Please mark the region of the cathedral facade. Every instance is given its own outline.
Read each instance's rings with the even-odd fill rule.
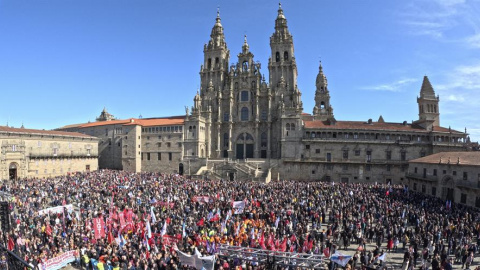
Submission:
[[[204,61],[200,73],[201,87],[194,99],[194,104],[191,113],[187,115],[185,128],[187,132],[185,144],[185,155],[214,158],[247,159],[247,158],[280,159],[289,153],[282,153],[283,147],[289,144],[298,144],[301,137],[302,116],[303,110],[301,99],[301,93],[297,86],[297,69],[294,51],[293,39],[288,29],[287,21],[280,6],[275,23],[275,31],[270,38],[271,54],[268,65],[268,83],[261,71],[261,64],[256,62],[245,37],[242,51],[238,54],[236,63],[229,66],[230,60],[230,52],[225,41],[224,30],[218,13],[209,41],[204,47]],[[289,126],[287,133],[282,132],[285,125]]]
[[[417,100],[419,120],[411,122],[395,123],[387,122],[381,117],[376,121],[341,121],[336,119],[333,112],[327,78],[321,63],[315,83],[315,105],[311,113],[305,113],[297,80],[298,75],[292,36],[288,28],[287,20],[280,5],[275,22],[274,31],[270,38],[270,54],[267,73],[261,70],[261,63],[255,61],[246,38],[234,64],[230,64],[230,52],[225,41],[224,29],[218,12],[207,44],[203,48],[204,59],[200,71],[200,87],[193,99],[193,107],[185,107],[186,115],[156,118],[117,120],[104,109],[96,122],[66,126],[59,130],[80,132],[99,138],[99,167],[135,171],[153,171],[242,180],[268,181],[276,179],[295,179],[313,181],[367,182],[403,182],[408,168],[408,161],[439,152],[467,151],[468,133],[440,126],[439,98],[426,75],[423,80]]]

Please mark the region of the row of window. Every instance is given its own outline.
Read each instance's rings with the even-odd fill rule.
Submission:
[[[465,171],[464,170],[462,179],[464,180],[468,180],[468,172]],[[423,177],[426,178],[428,173],[428,172],[427,168],[423,168]],[[433,176],[437,176],[438,175],[437,170],[438,169],[433,169],[432,174]],[[452,173],[453,176],[457,176],[457,171],[453,170]],[[418,173],[418,167],[414,167],[414,173]],[[447,170],[442,170],[443,175],[445,175],[447,174]],[[478,179],[480,182],[480,174],[478,174]]]
[[[331,132],[317,132],[305,131],[305,138],[322,138],[327,139],[336,138],[351,139],[380,140],[401,141],[410,142],[414,141],[421,142],[430,142],[430,136],[410,135],[397,135],[393,134],[373,133],[365,133]],[[439,142],[447,142],[449,141],[453,143],[463,142],[463,138],[459,137],[439,136],[434,136],[432,141]]]
[[[161,126],[157,127],[154,127],[142,128],[142,133],[151,133],[170,132],[183,132],[183,126]]]
[[[160,152],[155,153],[149,152],[145,152],[147,153],[142,152],[141,155],[141,160],[144,160],[144,158],[148,161],[152,160],[152,159],[155,155],[157,160],[162,160],[162,153]],[[171,161],[172,159],[173,154],[171,152],[167,153],[168,156],[168,160]]]
[[[463,204],[467,204],[467,194],[465,193],[461,193],[460,196],[460,203]],[[437,191],[436,187],[431,187],[431,191],[430,195],[435,197],[437,195]],[[478,196],[476,196],[475,205],[475,207],[480,207],[480,197]],[[421,186],[421,192],[425,194],[427,193],[426,190],[426,186],[427,185],[423,184]],[[416,191],[417,191],[418,187],[417,188],[417,183],[413,183],[413,190]],[[451,192],[453,195],[453,190],[446,189],[446,192]]]
[[[325,169],[330,171],[334,169],[335,165],[333,164],[326,164],[325,167]],[[340,165],[343,171],[348,171],[349,169],[349,165],[347,164],[342,164]],[[392,170],[392,165],[388,164],[386,166],[385,164],[384,170],[388,172]],[[366,172],[367,171],[371,171],[372,167],[372,165],[371,164],[367,164],[365,167]],[[401,166],[401,170],[404,171],[406,171],[406,166]],[[312,170],[312,174],[316,174],[316,170]],[[356,166],[355,167],[356,169]]]

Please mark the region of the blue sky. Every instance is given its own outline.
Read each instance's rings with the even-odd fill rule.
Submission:
[[[9,124],[18,128],[22,123],[29,128],[51,129],[69,124],[93,121],[104,107],[118,118],[167,116],[183,114],[185,105],[191,105],[199,83],[199,72],[203,59],[203,44],[207,42],[219,6],[232,64],[240,51],[245,33],[256,60],[262,63],[262,73],[268,74],[269,37],[273,33],[278,1],[224,1],[96,0],[0,0],[0,90],[2,101],[0,108],[0,125]],[[314,105],[315,81],[320,57],[329,82],[331,100],[337,120],[377,120],[381,114],[387,122],[411,121],[418,118],[416,99],[424,75],[428,75],[435,90],[440,97],[441,125],[459,130],[467,128],[473,140],[480,140],[480,124],[478,117],[480,98],[480,0],[344,1],[283,1],[282,5],[293,37],[298,68],[298,86],[301,91],[305,112],[311,113]]]

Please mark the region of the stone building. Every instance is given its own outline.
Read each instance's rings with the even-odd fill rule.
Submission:
[[[476,151],[474,152],[442,152],[416,159],[410,161],[407,177],[408,181],[406,183],[410,190],[441,198],[450,201],[476,207],[480,207],[480,152]]]
[[[193,100],[193,107],[187,107],[185,116],[158,118],[117,120],[104,109],[96,122],[65,127],[61,130],[75,131],[99,137],[100,167],[138,171],[151,171],[176,172],[234,179],[268,181],[272,179],[298,179],[316,181],[368,182],[404,182],[409,160],[440,152],[466,150],[467,133],[440,126],[439,98],[426,75],[423,79],[417,99],[419,115],[418,120],[411,122],[393,123],[387,122],[381,117],[376,121],[342,121],[335,118],[326,75],[323,67],[320,63],[315,85],[315,104],[312,114],[304,113],[300,90],[297,86],[297,68],[293,40],[283,10],[280,5],[275,22],[274,31],[270,38],[270,54],[267,77],[261,70],[261,64],[255,60],[246,38],[234,64],[230,64],[230,51],[225,41],[225,32],[218,12],[208,41],[203,47],[204,59],[200,69],[200,88]]]
[[[155,171],[169,173],[173,173],[178,172],[183,173],[184,169],[181,162],[183,157],[184,125],[185,116],[177,116],[161,118],[147,118],[141,119],[133,118],[122,120],[115,119],[112,117],[108,118],[102,117],[109,114],[105,108],[95,122],[71,125],[63,127],[57,130],[72,131],[82,133],[99,138],[99,168],[120,169],[134,172],[147,171]]]
[[[98,139],[92,136],[79,133],[56,131],[39,130],[20,128],[15,128],[4,126],[0,126],[0,143],[1,147],[0,160],[0,179],[14,179],[28,177],[39,177],[37,178],[49,177],[67,174],[69,172],[78,172],[93,171],[98,169]]]
[[[316,80],[315,104],[312,114],[304,113],[300,90],[297,86],[297,70],[292,36],[288,28],[286,18],[280,5],[274,31],[270,38],[271,53],[268,64],[268,83],[261,71],[261,64],[256,62],[245,37],[244,43],[235,63],[229,66],[230,52],[225,41],[224,30],[218,13],[208,43],[204,45],[204,59],[200,73],[200,90],[194,98],[194,105],[185,120],[185,146],[184,159],[209,159],[203,164],[197,163],[200,171],[205,170],[215,173],[219,176],[256,179],[261,176],[311,180],[354,182],[370,181],[374,182],[403,181],[409,160],[441,151],[462,151],[468,134],[440,126],[439,98],[435,93],[428,77],[424,77],[418,99],[419,119],[411,123],[388,123],[380,116],[379,121],[337,121],[334,116],[327,79],[321,63]]]

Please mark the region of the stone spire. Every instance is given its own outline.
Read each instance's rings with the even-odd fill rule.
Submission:
[[[99,117],[96,118],[96,121],[107,121],[116,120],[116,119],[113,114],[108,113],[108,112],[105,107],[104,107]]]
[[[278,15],[275,21],[275,34],[273,34],[277,36],[277,38],[284,39],[292,38],[288,30],[287,21],[282,8],[281,3],[279,3]]]
[[[418,106],[419,112],[419,120],[415,122],[427,130],[431,129],[435,126],[440,126],[439,98],[440,97],[436,96],[433,88],[427,76],[424,76],[422,84],[420,91],[420,95],[417,99]]]
[[[242,53],[245,54],[249,52],[249,46],[247,42],[247,35],[244,35],[244,42],[242,46]]]
[[[316,81],[315,104],[313,111],[313,113],[317,120],[325,121],[334,118],[333,113],[333,109],[330,103],[330,97],[328,87],[328,82],[326,77],[323,71],[323,67],[320,61],[319,68],[319,73],[317,74]]]
[[[435,93],[433,88],[427,76],[425,75],[423,79],[423,81],[420,92],[420,97],[429,98],[435,98]]]
[[[222,47],[226,48],[226,44],[224,35],[224,31],[223,27],[221,23],[220,13],[217,9],[217,14],[216,21],[212,29],[210,37],[212,37],[211,38],[208,44],[208,49],[212,49]]]

